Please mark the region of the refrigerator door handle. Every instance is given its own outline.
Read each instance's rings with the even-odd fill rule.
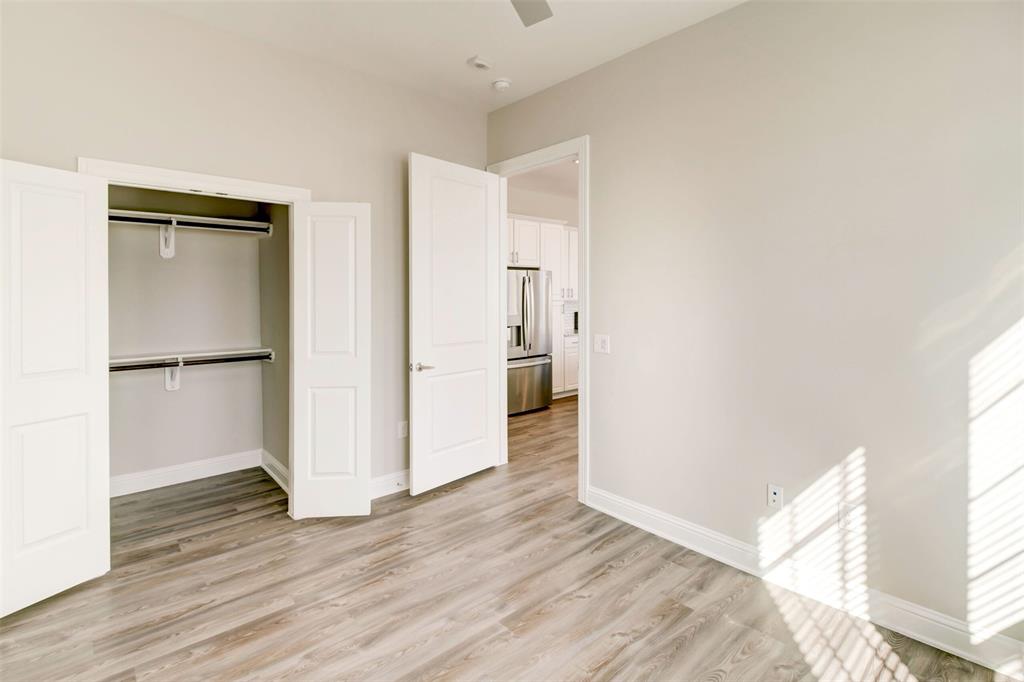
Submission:
[[[529,315],[527,294],[528,288],[528,277],[525,273],[521,279],[522,286],[521,295],[522,321],[523,338],[522,339],[522,346],[525,350],[529,350]]]
[[[533,349],[533,336],[535,332],[533,319],[534,311],[533,284],[531,275],[527,272],[525,275],[525,284],[527,296],[529,327],[526,339],[528,352]]]

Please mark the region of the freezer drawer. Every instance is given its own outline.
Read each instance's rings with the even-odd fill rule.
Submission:
[[[517,360],[509,361],[508,366],[507,394],[508,398],[508,414],[510,415],[545,407],[552,402],[552,391],[551,356],[544,356]]]

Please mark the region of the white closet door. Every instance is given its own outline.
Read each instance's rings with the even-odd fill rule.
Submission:
[[[499,404],[499,374],[507,370],[500,362],[500,343],[504,343],[506,327],[499,313],[499,277],[504,277],[500,224],[500,183],[497,175],[412,153],[410,157],[410,488],[413,495],[499,464],[501,423],[506,419]]]
[[[371,349],[370,204],[359,203],[296,202],[293,209],[291,238],[292,374],[289,514],[294,518],[363,515],[370,514],[370,433]]]
[[[60,170],[1,161],[2,213],[0,220],[0,507],[0,615],[8,614],[110,570],[109,519],[107,185],[103,179]]]

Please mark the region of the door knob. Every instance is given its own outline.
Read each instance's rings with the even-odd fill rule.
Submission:
[[[416,363],[415,368],[416,372],[422,372],[422,371],[435,369],[435,367],[430,365],[425,365],[421,363]]]

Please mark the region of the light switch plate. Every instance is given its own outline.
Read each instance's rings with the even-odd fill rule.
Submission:
[[[399,421],[397,429],[398,437],[400,439],[408,437],[408,421]]]
[[[611,353],[610,346],[610,335],[594,334],[594,343],[593,348],[595,353],[609,354]]]

